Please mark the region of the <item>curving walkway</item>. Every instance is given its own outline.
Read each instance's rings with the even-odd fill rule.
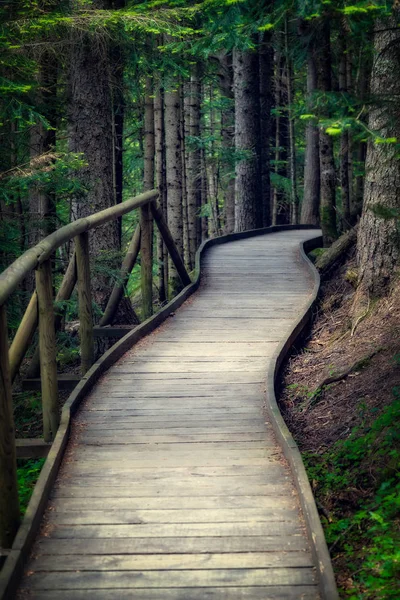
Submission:
[[[271,357],[307,304],[313,287],[311,276],[299,258],[299,242],[316,236],[316,232],[303,230],[275,233],[214,246],[205,255],[202,282],[198,292],[150,336],[140,342],[112,367],[96,386],[79,411],[72,437],[19,596],[44,600],[224,600],[319,599],[315,568],[290,471],[264,411],[266,371]]]

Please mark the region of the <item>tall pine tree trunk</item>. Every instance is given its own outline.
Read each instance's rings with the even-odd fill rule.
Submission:
[[[260,33],[259,54],[260,104],[260,126],[261,144],[260,148],[261,182],[262,222],[263,227],[271,225],[271,203],[270,160],[272,128],[273,125],[271,112],[273,105],[273,50],[271,42],[271,37],[267,32]]]
[[[114,152],[114,185],[115,203],[120,204],[123,199],[123,153],[124,131],[125,100],[124,95],[124,58],[121,48],[117,47],[112,50],[111,56],[112,74],[113,77],[112,82],[113,124]],[[118,229],[119,241],[121,244],[122,234],[122,219],[118,219]]]
[[[180,118],[180,88],[165,91],[165,131],[166,153],[167,208],[168,224],[173,238],[180,254],[183,259],[183,229],[182,196],[182,172]],[[175,295],[181,288],[180,278],[172,261],[169,262],[169,274],[170,278],[171,294]]]
[[[233,159],[234,151],[234,123],[235,119],[234,108],[233,81],[232,56],[231,53],[221,53],[219,57],[220,66],[219,75],[220,92],[224,102],[221,112],[221,129],[222,149],[224,161],[222,167],[222,183],[224,202],[224,233],[231,233],[234,231],[235,221],[235,184]]]
[[[349,227],[350,215],[350,191],[351,189],[349,171],[350,171],[350,134],[348,129],[344,129],[341,134],[339,155],[340,159],[340,178],[341,198],[343,222],[342,227],[345,231]],[[348,93],[348,67],[349,63],[348,50],[348,46],[346,38],[346,32],[343,26],[340,32],[340,38],[339,51],[340,55],[339,72],[339,92],[345,95]]]
[[[305,156],[304,179],[304,190],[300,222],[304,224],[319,225],[320,182],[319,140],[319,131],[317,126],[312,121],[308,121],[306,128],[306,139]],[[307,65],[307,106],[308,110],[312,111],[313,97],[318,87],[316,53],[315,34],[310,36],[310,32],[304,22],[301,22],[300,27],[301,35],[306,39]]]
[[[149,205],[140,208],[141,245],[140,249],[141,255],[141,286],[142,294],[143,314],[144,320],[152,315],[152,272],[153,250],[152,237],[153,239],[153,226],[151,213]],[[146,78],[145,91],[144,140],[144,191],[148,191],[154,188],[154,165],[155,151],[153,87],[152,78]]]
[[[260,110],[259,87],[259,61],[257,52],[234,49],[233,57],[235,107],[235,145],[236,153],[243,153],[244,157],[239,160],[236,166],[235,201],[235,231],[241,231],[262,227],[261,182],[260,157]]]
[[[156,177],[157,187],[159,194],[159,201],[165,217],[167,221],[166,179],[165,144],[164,115],[164,95],[161,86],[157,85],[154,101],[155,157],[156,163]],[[160,233],[157,229],[157,246],[158,268],[158,291],[160,304],[162,304],[167,300],[168,280],[168,258],[167,251]]]
[[[190,83],[184,82],[181,87],[181,108],[180,112],[181,116],[181,123],[180,127],[181,135],[181,149],[182,171],[182,202],[183,222],[184,254],[184,260],[189,272],[193,269],[194,265],[191,260],[189,234],[188,205],[188,189],[187,166],[187,143],[189,132],[189,116],[190,110],[189,106],[190,100]]]
[[[320,141],[319,145],[320,157],[321,192],[320,211],[320,221],[323,234],[324,246],[329,246],[337,237],[335,201],[336,185],[336,176],[334,155],[333,138],[326,131],[324,127],[320,127]],[[320,37],[322,48],[319,58],[319,89],[323,92],[328,93],[332,90],[331,77],[332,79],[331,64],[330,28],[328,18],[325,16]],[[329,109],[327,108],[326,112],[325,117],[329,115]]]
[[[376,143],[371,139],[368,144],[366,163],[366,171],[363,212],[359,228],[357,250],[359,266],[359,294],[368,292],[375,296],[384,294],[396,275],[400,257],[400,237],[398,225],[398,216],[400,211],[399,191],[400,187],[400,164],[397,145],[393,143]],[[373,131],[380,137],[385,139],[392,138],[400,139],[400,112],[397,100],[400,96],[400,33],[394,17],[376,23],[374,42],[375,53],[371,76],[371,95],[375,103],[370,110],[369,129]],[[388,218],[393,211],[397,218]],[[386,103],[382,107],[382,98]]]
[[[190,261],[194,264],[196,250],[201,240],[201,234],[199,213],[201,205],[201,150],[197,141],[200,136],[200,118],[201,96],[200,66],[197,62],[192,69],[190,87],[189,110],[189,130],[190,142],[188,142],[187,189],[188,234],[189,239]]]
[[[48,129],[41,123],[37,123],[32,127],[30,135],[30,156],[33,160],[55,149],[56,139],[57,113],[57,75],[58,67],[56,58],[51,52],[45,51],[39,60],[38,84],[39,88],[37,100],[39,109],[50,125]],[[55,193],[44,191],[40,184],[38,188],[31,189],[29,197],[28,241],[29,247],[37,244],[39,240],[51,233],[56,228],[56,202]],[[30,273],[26,280],[26,287],[32,292],[35,287],[35,273]]]
[[[83,153],[88,165],[79,170],[79,177],[83,185],[89,191],[81,197],[75,199],[72,208],[72,217],[76,219],[104,209],[114,204],[113,160],[114,160],[112,99],[110,85],[110,73],[109,50],[106,43],[96,38],[96,34],[73,32],[71,43],[69,94],[69,148],[72,152]],[[92,293],[93,299],[101,309],[105,308],[112,285],[112,272],[120,266],[118,223],[114,221],[96,229],[90,236],[90,255],[95,264],[92,270]],[[124,302],[119,310],[118,319],[125,323],[133,323],[135,319],[130,302]],[[108,4],[97,3],[97,8],[108,8]],[[96,263],[101,264],[101,268],[96,268]]]
[[[294,82],[292,58],[290,54],[289,47],[290,46],[289,35],[288,14],[286,14],[285,21],[285,44],[287,72],[287,106],[289,137],[289,164],[290,184],[291,213],[290,224],[298,224],[299,201],[297,191],[296,153],[295,140],[295,127],[293,111],[294,87]]]

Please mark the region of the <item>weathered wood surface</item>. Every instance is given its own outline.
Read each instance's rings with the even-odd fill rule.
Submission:
[[[119,598],[163,600],[319,599],[314,564],[291,474],[265,412],[265,377],[268,365],[280,341],[286,338],[297,317],[301,315],[312,290],[312,281],[299,260],[299,241],[316,236],[314,231],[289,231],[214,246],[205,257],[203,282],[198,292],[167,322],[127,353],[98,383],[82,407],[51,500],[43,530],[21,586],[21,599],[28,589],[33,599],[104,599]]]

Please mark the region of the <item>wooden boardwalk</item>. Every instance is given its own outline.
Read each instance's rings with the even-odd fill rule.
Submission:
[[[270,358],[306,305],[314,283],[299,257],[299,242],[316,236],[316,231],[286,231],[211,247],[205,257],[202,283],[198,292],[150,336],[141,341],[107,372],[85,401],[75,421],[74,431],[57,481],[42,530],[20,590],[20,597],[48,600],[218,600],[319,599],[314,565],[292,478],[265,411],[265,377]]]

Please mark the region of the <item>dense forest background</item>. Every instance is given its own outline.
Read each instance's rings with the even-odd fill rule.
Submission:
[[[351,336],[380,297],[390,298],[398,282],[400,198],[400,38],[398,2],[330,0],[262,0],[151,1],[142,3],[128,0],[17,0],[1,3],[0,122],[0,271],[7,267],[28,248],[64,224],[119,203],[146,190],[158,188],[161,207],[188,271],[194,271],[196,250],[204,239],[225,233],[280,224],[310,224],[322,227],[325,251],[321,249],[318,258],[326,272],[354,243],[351,268],[345,271],[355,292],[346,308]],[[394,467],[383,478],[375,472],[370,494],[350,507],[333,508],[325,518],[337,554],[346,557],[349,574],[342,597],[365,598],[398,598],[398,551],[395,531],[398,524],[399,391],[375,424],[375,441],[390,433],[386,448]],[[152,228],[150,213],[145,210],[99,228],[90,238],[94,311],[97,322],[101,319],[113,284],[118,280],[121,262],[137,228]],[[181,288],[181,281],[154,227],[153,302],[141,293],[140,264],[136,265],[126,285],[126,296],[113,321],[118,324],[133,324],[151,315]],[[326,494],[327,486],[350,486],[351,481],[322,480],[323,470],[337,476],[351,450],[342,445],[318,471],[315,460],[309,469]],[[34,276],[28,277],[7,305],[11,340],[35,288]],[[73,368],[80,350],[71,329],[59,332],[59,368]],[[20,394],[16,425],[22,437],[27,420],[35,418],[37,407],[31,395]],[[65,244],[53,259],[54,288],[58,290],[73,250]],[[75,294],[58,306],[68,324],[77,319],[77,300]],[[363,430],[357,438],[354,462],[357,466],[366,444],[375,445]],[[371,539],[372,554],[362,553],[367,538]],[[151,251],[142,241],[141,260]],[[343,534],[350,526],[354,539]]]

